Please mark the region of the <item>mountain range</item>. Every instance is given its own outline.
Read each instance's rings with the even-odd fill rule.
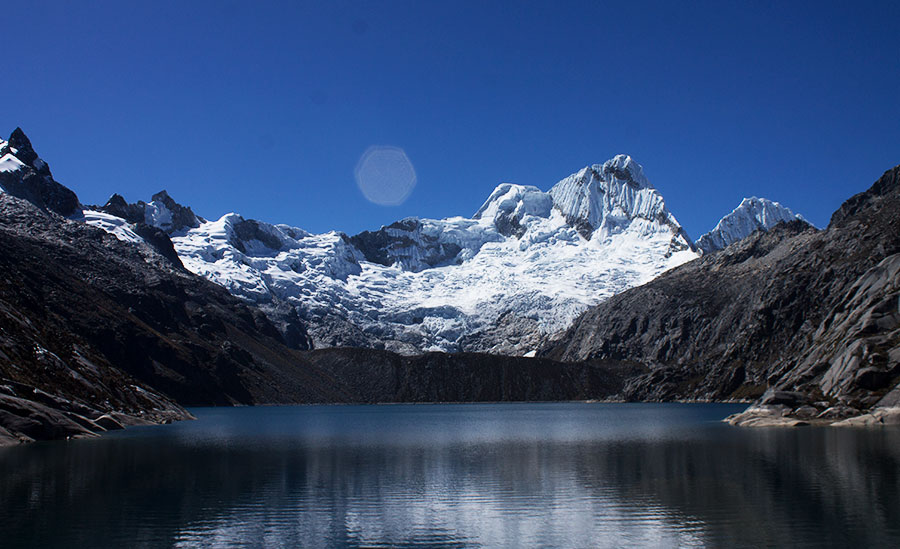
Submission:
[[[183,405],[340,402],[604,399],[649,400],[760,400],[757,408],[800,419],[838,419],[890,404],[898,393],[896,253],[897,168],[840,207],[826,230],[819,230],[777,202],[749,197],[697,241],[690,239],[635,161],[624,154],[582,169],[545,190],[501,183],[471,217],[403,220],[352,236],[337,232],[319,234],[230,214],[207,221],[162,191],[147,201],[129,202],[116,193],[102,206],[84,206],[73,191],[58,183],[19,128],[0,147],[0,236],[4,245],[0,295],[0,439],[10,441],[87,435],[135,422],[156,422],[189,417]]]

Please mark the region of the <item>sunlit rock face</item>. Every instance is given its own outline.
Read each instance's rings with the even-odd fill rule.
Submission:
[[[350,237],[338,232],[312,234],[297,228],[245,219],[234,212],[211,222],[195,217],[177,222],[173,212],[186,210],[157,198],[142,207],[144,221],[166,228],[185,267],[229,289],[232,293],[266,309],[289,304],[308,323],[317,346],[364,345],[404,352],[477,350],[521,354],[534,350],[539,340],[564,330],[584,309],[627,288],[646,282],[665,270],[697,257],[687,236],[636,162],[621,154],[603,164],[587,167],[557,183],[548,193],[535,187],[505,183],[498,186],[473,216],[438,219],[407,218],[387,226]]]

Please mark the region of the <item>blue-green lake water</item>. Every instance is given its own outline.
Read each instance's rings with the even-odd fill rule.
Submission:
[[[311,406],[192,409],[198,420],[165,426],[131,428],[96,439],[39,443],[0,450],[0,547],[372,547],[623,547],[723,546],[728,547],[900,547],[900,429],[859,430],[834,428],[741,429],[719,421],[743,406],[708,404],[639,404],[549,403],[356,406]]]

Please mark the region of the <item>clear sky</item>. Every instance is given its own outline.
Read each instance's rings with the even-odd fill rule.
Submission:
[[[77,192],[84,203],[102,203],[115,191],[134,202],[162,189],[203,216],[215,218],[230,211],[317,232],[334,229],[356,234],[406,216],[437,217],[472,214],[500,181],[534,185],[544,189],[582,167],[625,152],[635,158],[689,234],[696,239],[748,195],[777,199],[822,227],[842,200],[866,188],[885,170],[900,163],[900,13],[897,2],[558,2],[317,1],[262,2],[138,1],[70,2],[13,2],[3,8],[0,130],[5,136],[21,125],[59,180]],[[401,206],[368,202],[354,181],[354,168],[372,144],[402,148],[414,167],[418,183]]]

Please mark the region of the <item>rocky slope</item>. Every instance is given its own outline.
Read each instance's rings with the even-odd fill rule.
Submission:
[[[18,423],[10,416],[31,417],[19,398],[48,406],[60,402],[66,411],[84,410],[89,420],[111,412],[156,419],[186,418],[179,405],[211,405],[327,399],[331,394],[329,383],[309,377],[268,319],[219,287],[172,265],[151,249],[123,244],[99,229],[65,219],[4,193],[0,195],[0,305],[0,383],[2,387],[0,425],[31,438],[55,437],[60,433]],[[51,395],[38,400],[36,390]]]
[[[542,350],[542,355],[568,361],[603,359],[636,360],[651,370],[627,383],[623,396],[639,400],[761,398],[761,404],[781,406],[778,410],[798,418],[843,417],[877,406],[896,406],[900,397],[900,283],[897,278],[900,256],[900,166],[885,173],[870,189],[851,198],[835,212],[827,229],[819,232],[799,220],[780,224],[768,233],[759,232],[725,249],[672,270],[645,285],[621,293],[583,314],[558,343]]]

